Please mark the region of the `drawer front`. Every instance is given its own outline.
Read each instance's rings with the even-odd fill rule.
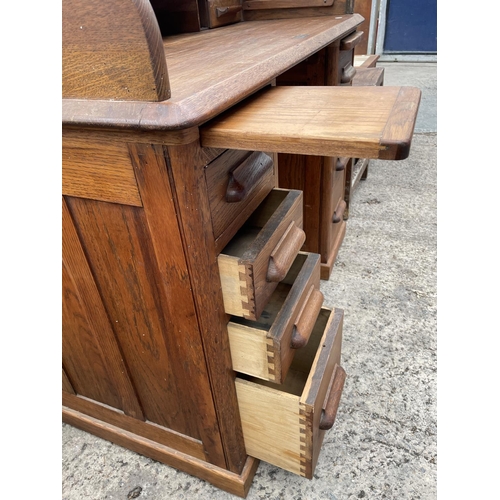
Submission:
[[[354,50],[341,50],[339,53],[339,60],[338,79],[339,85],[352,85],[352,80],[356,74],[356,70],[353,64],[354,58]]]
[[[303,230],[303,221],[302,192],[295,190],[273,189],[218,256],[218,263],[225,309],[226,313],[254,320],[258,319],[279,282],[285,278],[305,240],[305,234]]]
[[[296,353],[285,382],[281,385],[241,376],[236,378],[236,385],[246,451],[249,455],[305,477],[312,478],[325,432],[333,426],[346,374],[340,365],[342,334],[343,311],[339,309],[332,310],[323,308],[320,313],[310,340],[307,346]]]
[[[323,262],[328,263],[332,258],[332,249],[338,248],[339,244],[338,238],[342,236],[346,224],[341,219],[339,222],[339,216],[343,219],[342,209],[345,209],[342,204],[344,197],[346,168],[348,164],[349,158],[344,157],[340,158],[335,158],[329,165],[325,166],[325,174],[323,178],[323,184],[331,188],[322,192],[322,206],[324,210],[322,216],[320,242],[320,252]]]
[[[215,28],[242,21],[242,12],[243,8],[240,2],[236,0],[201,0],[200,7],[202,7],[202,13],[205,8],[208,20],[208,28]]]
[[[273,188],[275,184],[275,172],[272,158],[265,153],[233,150],[228,150],[207,166],[205,175],[208,189],[213,230],[216,243],[216,251],[220,252],[236,233],[243,224]]]
[[[306,346],[323,303],[323,296],[320,290],[320,255],[300,252],[284,280],[280,282],[271,296],[258,321],[253,321],[233,316],[228,324],[228,330],[233,367],[235,371],[278,383],[283,383],[295,353]]]

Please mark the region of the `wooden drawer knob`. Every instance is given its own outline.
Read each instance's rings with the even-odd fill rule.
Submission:
[[[321,309],[323,303],[324,297],[321,291],[317,290],[313,284],[311,286],[305,301],[300,311],[293,328],[291,346],[294,349],[298,349],[306,346],[308,342]]]
[[[357,31],[341,40],[339,48],[341,50],[351,50],[361,42],[364,32],[362,31]]]
[[[348,157],[342,157],[337,159],[335,171],[344,171],[350,158]]]
[[[323,430],[329,430],[334,424],[344,384],[346,378],[346,374],[343,368],[336,363],[332,376],[329,389],[327,392],[327,396],[323,405],[322,413],[319,428]]]
[[[229,7],[217,7],[216,10],[216,17],[218,18],[224,16],[228,14],[233,14],[242,11],[243,7],[241,6],[231,6]]]
[[[353,64],[347,64],[342,70],[341,83],[347,83],[351,81],[354,77],[356,73],[356,69],[351,65]]]
[[[346,204],[345,200],[341,200],[338,204],[333,215],[332,223],[338,223],[343,220],[343,216],[346,208]]]
[[[228,203],[234,203],[243,201],[252,190],[256,183],[267,170],[272,167],[272,159],[266,155],[260,155],[258,161],[252,161],[252,158],[245,160],[238,166],[229,173],[229,179],[225,198]]]
[[[272,282],[279,282],[284,279],[297,255],[305,241],[306,237],[305,232],[292,221],[287,228],[285,232],[270,255],[267,274],[267,281]]]

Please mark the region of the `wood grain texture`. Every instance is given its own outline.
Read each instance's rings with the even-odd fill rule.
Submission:
[[[354,0],[335,0],[332,5],[329,1],[326,7],[316,6],[311,6],[307,0],[293,0],[298,2],[300,1],[302,6],[298,6],[285,8],[265,8],[244,10],[244,20],[249,21],[283,19],[302,18],[324,16],[336,16],[353,13],[353,8]],[[273,0],[269,0],[270,4]]]
[[[352,86],[382,86],[384,81],[384,73],[385,69],[381,67],[379,68],[364,68],[362,67],[357,69],[356,73],[352,81]]]
[[[203,146],[242,149],[251,148],[284,153],[393,159],[402,159],[408,156],[421,94],[419,89],[411,87],[288,87],[279,86],[264,90],[200,128],[201,141]]]
[[[288,154],[279,154],[279,162],[282,167],[279,171],[279,186],[288,189],[295,189],[303,191],[303,228],[306,234],[306,239],[302,249],[303,251],[319,253],[320,241],[320,222],[321,200],[320,194],[326,187],[322,182],[322,173],[324,158],[317,156],[296,155]]]
[[[227,313],[241,315],[248,319],[258,319],[269,298],[277,286],[277,282],[268,281],[268,274],[270,255],[276,247],[281,238],[292,222],[301,230],[302,226],[302,193],[298,191],[290,191],[275,189],[270,193],[218,257],[219,268],[225,309]],[[295,253],[299,252],[299,247],[294,249]],[[234,304],[235,308],[228,309]]]
[[[178,229],[175,217],[168,216],[168,194],[159,216],[165,219],[160,235],[168,242],[171,262],[158,259],[152,242],[145,210],[136,207],[70,198],[70,209],[108,315],[111,321],[146,419],[185,435],[200,439],[207,445],[207,459],[216,463],[224,463],[221,451],[217,449],[217,432],[213,431],[209,438],[203,439],[206,427],[215,426],[214,418],[210,419],[210,392],[207,373],[203,371],[204,362],[201,346],[190,338],[198,335],[196,317],[193,307],[187,273],[182,270],[183,261],[182,246],[179,253],[176,246],[176,233]],[[161,277],[166,270],[169,278]],[[188,364],[182,361],[187,358],[192,361]],[[205,416],[199,419],[200,412]]]
[[[63,394],[62,405],[102,421],[110,425],[119,427],[124,430],[152,440],[162,445],[168,446],[181,452],[190,454],[192,456],[205,461],[206,457],[203,444],[200,440],[179,433],[149,421],[142,421],[124,414],[120,411],[87,398],[69,394]]]
[[[198,125],[212,118],[268,84],[280,74],[354,29],[362,20],[361,16],[355,15],[292,19],[233,24],[222,29],[206,30],[199,33],[185,34],[164,38],[164,46],[169,73],[172,96],[168,101],[154,102],[64,99],[62,110],[63,124],[149,130],[175,130]],[[221,58],[221,47],[225,48]]]
[[[233,363],[233,367],[236,371],[279,383],[283,383],[296,351],[292,346],[292,337],[297,325],[301,323],[302,315],[307,315],[309,293],[311,289],[319,290],[320,276],[319,255],[300,252],[297,257],[290,271],[283,281],[279,284],[266,305],[258,321],[247,320],[233,316],[228,325],[228,331],[230,340]]]
[[[380,57],[380,55],[365,55],[367,54],[360,55],[355,53],[354,60],[354,64],[356,67],[363,68],[369,68],[376,67],[376,63]]]
[[[90,433],[141,454],[212,483],[215,486],[232,494],[245,498],[247,494],[260,461],[248,456],[240,474],[233,473],[224,469],[208,463],[197,458],[134,433],[109,424],[69,408],[63,407],[63,421]]]
[[[324,167],[322,171],[322,185],[325,189],[320,192],[321,202],[321,212],[320,216],[321,226],[321,233],[319,251],[323,262],[327,262],[331,254],[334,243],[337,239],[340,228],[339,224],[333,223],[334,213],[339,203],[343,200],[345,188],[345,170],[341,171],[336,171],[336,161],[332,158],[325,158]]]
[[[240,474],[246,463],[246,456],[234,383],[235,374],[232,369],[229,344],[226,327],[227,321],[222,299],[213,232],[211,227],[209,199],[205,179],[205,156],[197,141],[188,146],[169,147],[166,152],[173,190],[176,213],[181,225],[181,233],[197,316],[200,339],[197,341],[203,349],[209,374],[209,380],[217,417],[227,470]],[[169,252],[169,244],[164,249]]]
[[[343,325],[343,310],[335,308],[328,313],[326,308],[322,311],[324,315],[322,320],[326,322],[325,331],[320,344],[323,348],[317,352],[310,373],[322,373],[321,377],[313,376],[308,377],[300,402],[301,406],[301,413],[305,419],[307,427],[311,434],[306,443],[310,440],[311,446],[305,446],[303,450],[303,474],[308,478],[312,478],[318,459],[324,437],[327,431],[319,429],[320,423],[331,380],[334,374],[335,366],[341,364],[342,333]]]
[[[357,31],[343,38],[340,42],[339,48],[341,51],[354,49],[361,41],[363,37],[363,31],[359,30],[357,30]]]
[[[187,421],[174,424],[188,426],[199,435],[204,444],[208,461],[222,467],[227,464],[220,431],[217,410],[214,404],[214,392],[202,336],[203,319],[207,314],[198,301],[196,289],[207,288],[206,283],[196,284],[196,272],[188,260],[198,252],[194,242],[186,244],[185,236],[188,229],[181,223],[180,215],[182,211],[177,200],[178,188],[172,187],[170,169],[174,164],[183,169],[184,175],[188,176],[192,169],[185,169],[187,157],[183,158],[181,167],[170,155],[167,159],[163,146],[135,144],[129,147],[144,206],[146,222],[159,272],[157,279],[159,285],[158,304],[166,313],[167,325],[163,333],[173,372],[173,380],[178,392],[179,404],[185,408],[186,414],[176,416]],[[197,204],[191,216],[198,221],[203,217],[209,218],[209,212]],[[199,252],[204,253],[205,245],[199,242]],[[170,411],[175,410],[175,403],[172,399]],[[209,304],[207,295],[204,306]],[[210,231],[208,224],[204,231]]]
[[[62,143],[62,191],[64,195],[98,200],[135,206],[143,206],[138,189],[132,165],[126,144],[122,142],[95,138],[96,134],[92,137],[80,137],[63,134]]]
[[[126,414],[143,421],[144,417],[140,401],[133,386],[128,369],[103,302],[99,289],[93,277],[92,270],[68,207],[67,200],[63,199],[62,227],[63,237],[62,246],[63,268],[62,279],[63,291],[62,320],[63,324],[62,339],[63,364],[74,392],[122,410]]]
[[[417,114],[421,96],[421,90],[414,87],[401,87],[390,113],[385,127],[381,136],[381,148],[380,158],[387,160],[397,160],[406,159],[409,154]],[[371,158],[366,155],[352,155],[356,157]],[[394,87],[372,87],[374,89],[392,88]]]
[[[170,94],[167,69],[160,31],[149,0],[110,0],[103,2],[96,0],[63,0],[62,9],[62,92],[63,98],[76,98],[151,101],[162,101],[169,98]]]
[[[228,331],[233,369],[237,372],[244,373],[266,380],[275,380],[274,375],[274,356],[268,350],[267,330],[234,321],[228,323]]]
[[[179,130],[164,131],[144,130],[135,130],[127,129],[117,130],[101,127],[97,128],[82,128],[69,126],[63,128],[62,134],[64,139],[71,139],[86,140],[90,143],[96,142],[115,143],[119,142],[124,143],[140,143],[149,144],[153,143],[161,145],[179,145],[191,143],[199,138],[199,131],[197,127],[193,127]],[[219,154],[225,150],[218,150],[214,148],[212,151],[220,151]],[[206,148],[207,152],[212,149]]]
[[[339,223],[339,229],[334,240],[331,245],[329,253],[326,261],[321,263],[321,280],[329,280],[333,267],[341,245],[343,240],[345,236],[347,224],[344,220],[343,222]]]
[[[335,365],[340,363],[342,310],[333,311],[323,308],[320,313],[310,340],[306,347],[297,351],[286,379],[281,385],[249,377],[238,377],[236,381],[246,447],[250,455],[310,479],[313,474],[325,432],[319,429],[322,410]]]
[[[209,195],[210,207],[213,230],[216,241],[216,251],[220,252],[250,215],[263,200],[275,185],[274,165],[271,157],[261,152],[229,150],[207,166],[205,173],[207,188]],[[229,190],[234,195],[231,201],[227,199]]]
[[[237,378],[236,382],[246,448],[249,455],[299,475],[301,471],[300,464],[301,448],[300,450],[301,427],[299,423],[299,406],[297,396],[283,392],[278,389],[272,389],[242,378]]]
[[[206,4],[208,23],[208,28],[215,28],[242,21],[242,9],[241,0],[203,0]]]
[[[71,394],[75,394],[75,392],[67,375],[63,367],[62,372],[62,389],[63,391]]]

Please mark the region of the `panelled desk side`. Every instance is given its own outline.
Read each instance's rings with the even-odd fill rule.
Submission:
[[[275,189],[287,165],[277,165],[258,148],[230,146],[225,141],[223,113],[243,109],[241,102],[261,91],[265,94],[282,74],[308,66],[308,60],[326,60],[327,76],[343,69],[336,63],[341,40],[351,36],[363,19],[356,14],[335,17],[246,22],[207,32],[166,37],[163,42],[169,78],[170,100],[157,101],[63,98],[63,418],[68,423],[208,481],[243,498],[248,492],[260,457],[311,478],[324,432],[333,425],[345,377],[340,361],[342,311],[321,308],[323,298],[319,291],[319,259],[298,254],[303,242],[303,192]],[[299,330],[297,345],[306,346],[294,359],[288,347],[280,363],[274,361],[255,377],[286,381],[272,390],[265,384],[233,371],[226,299],[226,280],[235,283],[242,317],[256,319],[282,286],[286,286],[291,272],[298,277],[292,285],[294,301],[285,301],[282,316],[283,332],[262,341],[266,356],[272,343],[278,357],[282,341],[290,342],[291,331]],[[419,96],[393,90],[386,121],[368,133],[362,120],[359,138],[360,151],[369,145],[374,156],[390,154],[380,140],[390,132],[407,139],[412,134]],[[273,405],[286,393],[288,408],[286,418],[298,440],[294,445],[282,440],[283,453],[267,453],[265,431],[289,431],[273,421]],[[244,240],[248,252],[230,254],[241,230],[261,229],[252,245]],[[330,161],[318,180],[344,187],[335,178],[336,166]],[[271,150],[286,153],[279,137],[270,141]],[[262,335],[253,324],[234,327]],[[243,205],[240,212],[229,206],[232,196]],[[406,96],[404,117],[400,115],[399,96]],[[258,407],[252,395],[259,394],[268,402]],[[234,114],[237,132],[243,122]],[[253,458],[247,455],[246,443],[251,445]],[[265,427],[254,428],[261,416]],[[304,261],[304,271],[293,270]],[[323,102],[313,95],[314,106]],[[283,374],[275,373],[282,363]],[[284,89],[269,95],[283,95]]]
[[[204,34],[172,36],[163,40],[170,82],[171,99],[158,102],[63,98],[63,287],[64,309],[63,360],[63,415],[64,421],[209,481],[219,487],[242,497],[247,493],[259,461],[247,455],[243,439],[229,345],[212,224],[204,169],[223,150],[200,147],[198,126],[274,80],[281,73],[325,47],[361,22],[361,17],[353,15],[330,19],[251,22]],[[254,46],[230,52],[231,40],[246,36]],[[265,43],[267,34],[274,33],[274,45]],[[219,57],[222,46],[226,57]]]

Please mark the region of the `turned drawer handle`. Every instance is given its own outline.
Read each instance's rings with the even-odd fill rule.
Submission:
[[[356,73],[356,69],[351,65],[353,64],[348,64],[347,66],[343,68],[342,73],[341,79],[341,83],[347,83],[351,81],[354,77]]]
[[[344,171],[350,158],[348,157],[342,157],[344,158],[339,158],[337,159],[336,168],[335,170],[338,171]]]
[[[267,274],[267,281],[272,282],[279,282],[284,279],[297,255],[306,239],[305,232],[292,221],[287,228],[285,232],[270,255]]]
[[[346,208],[346,204],[345,200],[341,200],[338,204],[333,215],[333,218],[332,222],[334,223],[338,223],[343,220],[343,216]]]
[[[228,14],[232,14],[240,12],[242,10],[242,6],[234,6],[230,7],[217,7],[216,10],[216,17],[218,18]]]
[[[334,370],[325,402],[323,405],[322,413],[319,425],[319,429],[326,430],[330,429],[334,424],[344,384],[346,378],[346,374],[343,368],[336,363]]]
[[[229,180],[226,192],[226,202],[231,203],[239,202],[244,200],[252,190],[256,183],[262,176],[269,167],[272,167],[272,159],[266,155],[260,155],[258,161],[253,160],[252,157],[249,158],[229,173]]]
[[[324,297],[320,290],[316,289],[312,284],[294,325],[292,334],[291,347],[294,349],[298,349],[306,346],[318,317],[323,303]]]
[[[362,37],[364,33],[363,31],[357,31],[341,40],[339,48],[341,50],[351,50],[361,42]]]

